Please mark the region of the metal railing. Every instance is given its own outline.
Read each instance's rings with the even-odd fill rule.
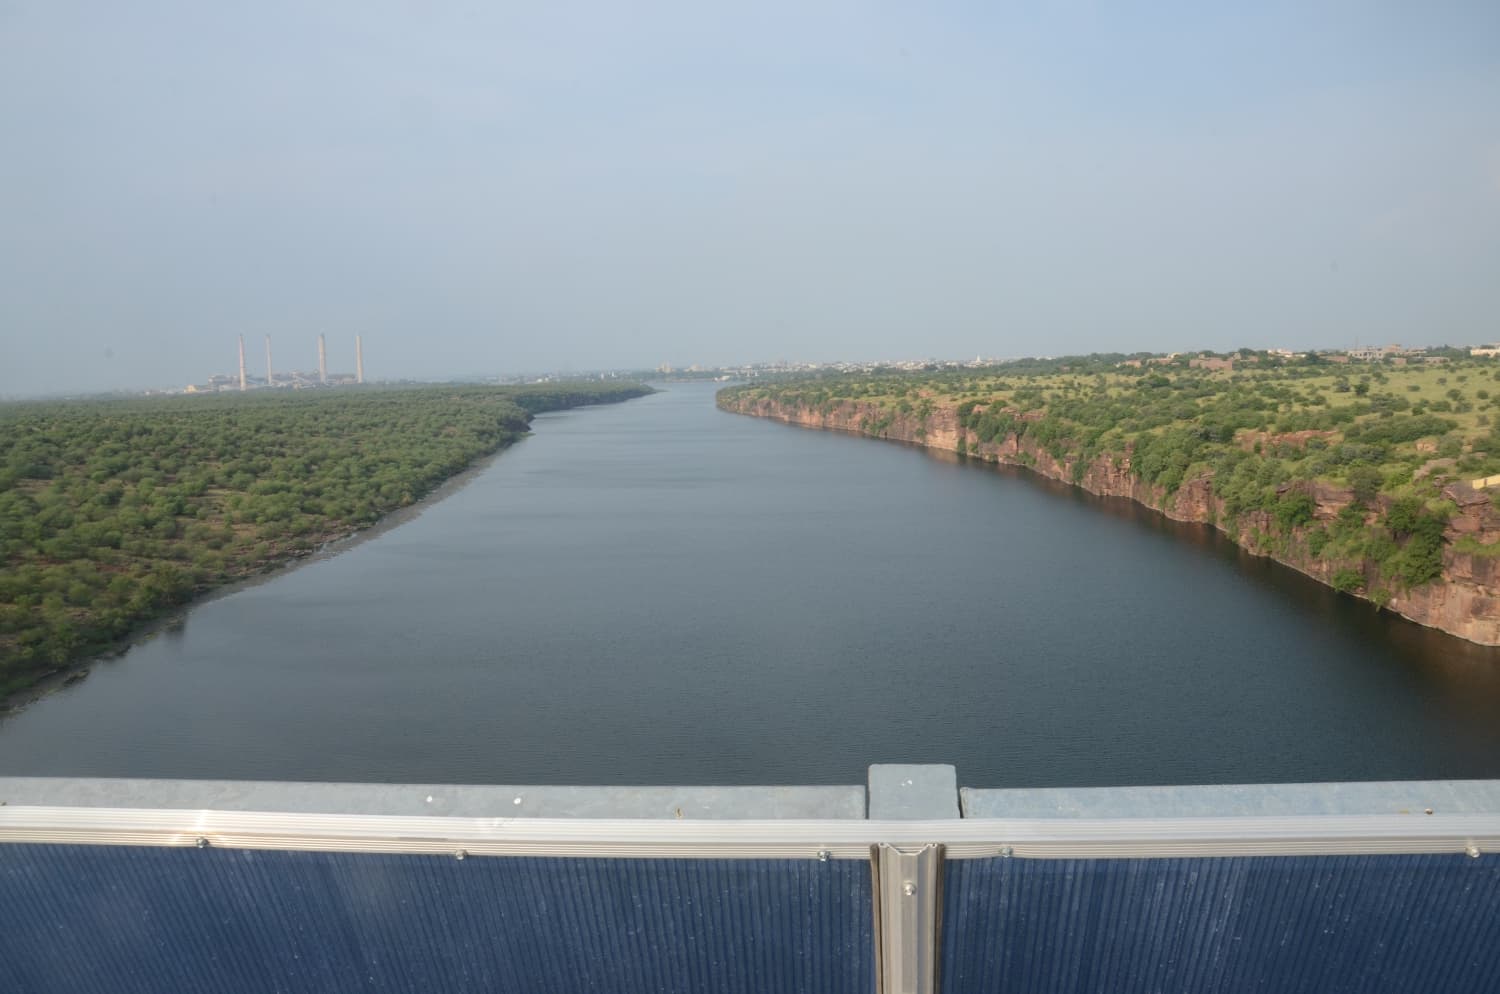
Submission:
[[[0,778],[0,955],[28,990],[155,990],[152,971],[181,969],[200,990],[329,989],[328,976],[365,976],[359,991],[487,977],[491,989],[584,990],[612,976],[662,990],[842,989],[901,994],[982,990],[1326,989],[1399,990],[1440,957],[1444,991],[1497,990],[1500,973],[1500,781],[959,791],[952,766],[873,766],[864,787],[493,787]],[[411,936],[409,977],[370,944],[390,935]],[[239,967],[213,951],[253,934],[262,951]],[[612,950],[619,962],[580,966],[591,950]],[[75,930],[82,917],[104,942],[80,943]],[[462,943],[437,922],[462,921]],[[1329,987],[1329,969],[1354,985]]]

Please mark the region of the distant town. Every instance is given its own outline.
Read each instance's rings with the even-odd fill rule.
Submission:
[[[1229,352],[1206,351],[1123,354],[1116,364],[1122,368],[1183,363],[1192,368],[1232,369],[1239,365],[1307,362],[1337,364],[1382,362],[1397,366],[1425,363],[1443,363],[1462,356],[1500,357],[1500,344],[1477,346],[1405,347],[1397,343],[1380,346],[1358,346],[1343,350],[1296,351],[1278,348],[1261,350],[1241,349]],[[665,363],[652,371],[657,377],[672,378],[752,379],[768,375],[823,372],[846,373],[905,372],[989,368],[1032,358],[1051,359],[1055,356],[978,357],[968,360],[926,358],[853,362],[776,362],[724,367],[689,366],[681,369]]]
[[[525,373],[509,375],[454,377],[452,381],[516,384],[560,382],[566,380],[650,379],[735,381],[809,373],[863,373],[995,367],[1033,357],[977,357],[967,360],[926,358],[831,362],[777,360],[770,362],[722,366],[691,365],[680,367],[665,363],[650,369],[639,368]],[[1267,363],[1321,362],[1330,364],[1385,363],[1397,366],[1426,363],[1443,363],[1460,356],[1500,358],[1500,345],[1416,347],[1389,344],[1380,346],[1358,346],[1342,350],[1297,351],[1281,349],[1124,354],[1116,364],[1122,368],[1183,363],[1192,368],[1231,370],[1239,366]],[[354,372],[329,372],[325,335],[317,336],[319,364],[317,370],[275,369],[270,336],[264,339],[264,371],[252,371],[247,362],[243,335],[239,340],[239,367],[236,373],[218,373],[176,389],[143,390],[147,395],[223,393],[270,389],[318,389],[356,386],[366,384],[362,336],[355,336]],[[377,382],[388,385],[428,382],[424,380],[383,378]]]

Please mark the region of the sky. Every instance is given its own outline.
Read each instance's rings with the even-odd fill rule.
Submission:
[[[353,370],[353,336],[362,334],[369,377],[420,378],[673,365],[1287,347],[1488,342],[1500,338],[1500,3],[1126,3],[596,3],[96,3],[0,0],[0,396],[177,386],[234,371],[239,334],[258,373],[269,333],[279,368],[316,368],[316,335],[326,333],[332,370]]]

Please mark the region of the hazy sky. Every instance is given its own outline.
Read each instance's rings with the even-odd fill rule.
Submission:
[[[1120,3],[956,4],[678,3],[124,3],[0,0],[0,394],[177,385],[234,369],[235,335],[245,333],[254,373],[271,333],[279,367],[315,368],[315,334],[327,332],[333,369],[352,369],[352,336],[363,333],[371,377],[770,360],[1038,354],[1082,351],[1488,341],[1500,337],[1500,2],[1159,4],[1146,14]]]

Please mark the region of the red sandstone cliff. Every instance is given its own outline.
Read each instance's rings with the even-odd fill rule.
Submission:
[[[1010,435],[1001,443],[982,443],[962,426],[956,408],[941,405],[925,415],[894,413],[872,404],[843,401],[818,407],[789,407],[768,399],[743,396],[720,399],[726,410],[812,427],[868,434],[879,427],[878,437],[917,443],[931,448],[960,452],[993,462],[1026,466],[1051,479],[1073,483],[1096,495],[1125,497],[1160,511],[1173,520],[1211,524],[1247,550],[1272,558],[1327,584],[1340,566],[1309,554],[1302,530],[1294,531],[1278,551],[1268,547],[1268,538],[1282,534],[1272,515],[1258,510],[1240,515],[1230,530],[1222,524],[1228,517],[1208,475],[1186,480],[1170,497],[1133,474],[1129,455],[1103,454],[1086,466],[1076,481],[1071,463],[1061,462],[1026,439]],[[1459,509],[1448,525],[1441,580],[1391,596],[1385,607],[1409,619],[1480,644],[1500,646],[1500,559],[1457,551],[1451,543],[1464,535],[1486,544],[1500,541],[1500,515],[1486,492],[1451,486],[1445,493]],[[1353,499],[1347,489],[1312,484],[1316,521],[1331,522]]]

